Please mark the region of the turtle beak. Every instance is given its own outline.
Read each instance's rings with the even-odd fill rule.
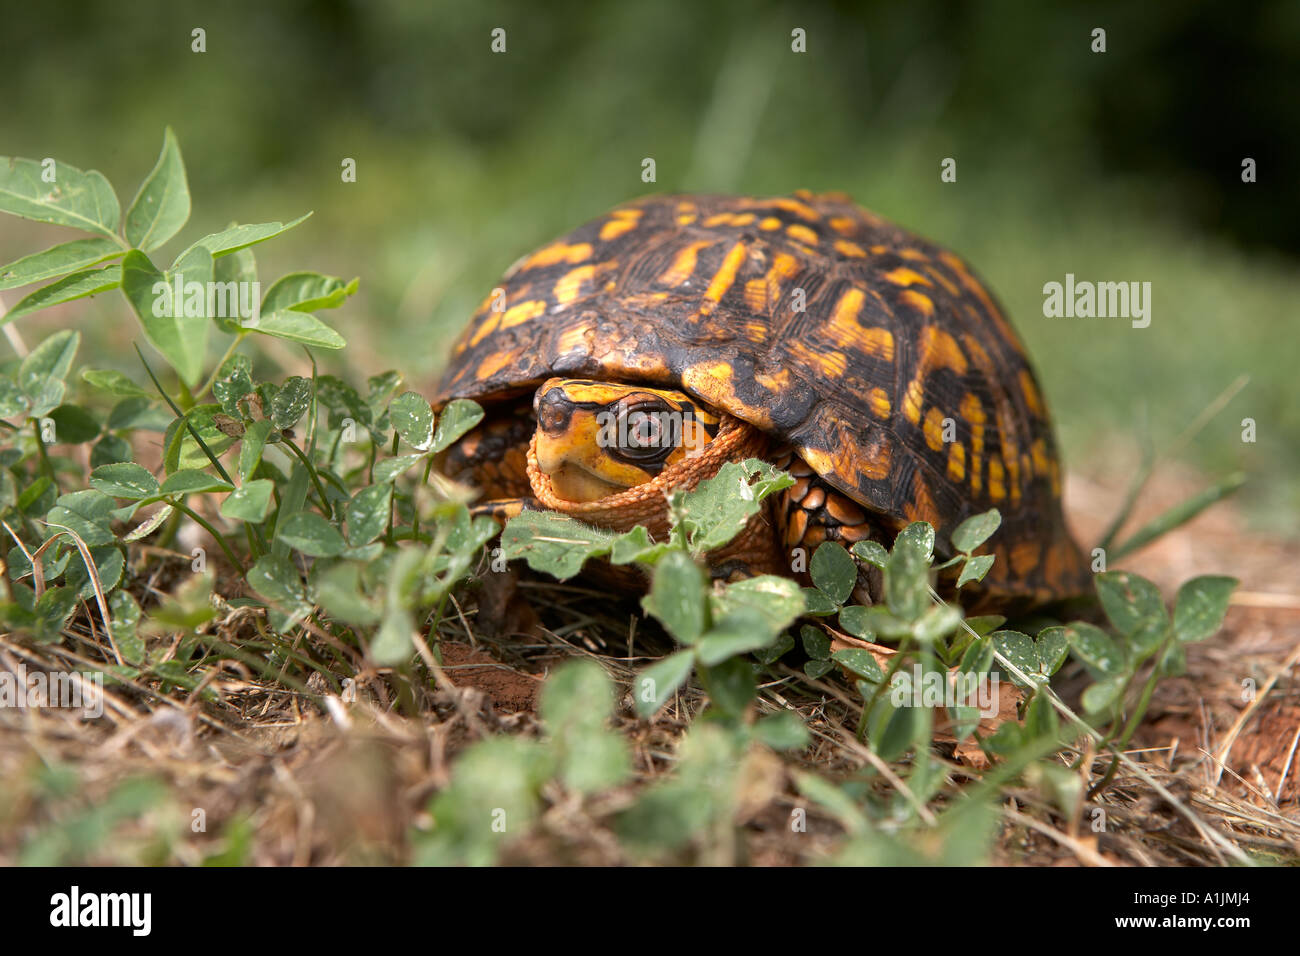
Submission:
[[[535,449],[539,469],[550,477],[554,494],[568,501],[582,502],[596,500],[625,490],[600,478],[582,465],[584,454],[590,454],[590,449],[580,447],[583,443],[582,429],[575,428],[575,407],[561,386],[543,387],[535,399],[534,406],[538,424]]]
[[[626,490],[594,475],[575,460],[574,449],[566,434],[557,438],[548,435],[544,428],[538,427],[535,450],[539,469],[550,477],[554,493],[565,500],[579,502],[593,501]]]

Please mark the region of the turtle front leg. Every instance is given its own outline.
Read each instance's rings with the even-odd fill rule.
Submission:
[[[486,515],[495,519],[502,523],[517,516],[525,511],[534,510],[544,510],[540,502],[534,498],[524,497],[494,499],[478,502],[469,506],[469,510],[472,516]]]
[[[535,425],[531,416],[518,409],[494,414],[469,432],[446,452],[440,463],[443,473],[453,480],[477,488],[485,497],[469,507],[472,515],[488,515],[502,523],[526,510],[542,510],[541,504],[533,497],[526,470],[527,447]]]
[[[795,477],[795,484],[786,490],[776,509],[777,532],[783,542],[789,569],[811,583],[807,573],[813,554],[824,541],[835,541],[848,548],[858,541],[874,540],[889,548],[894,536],[892,530],[875,521],[863,507],[825,482],[803,460],[792,456],[788,463],[779,466]],[[860,566],[852,600],[865,605],[876,603],[883,598],[883,578],[878,568]]]

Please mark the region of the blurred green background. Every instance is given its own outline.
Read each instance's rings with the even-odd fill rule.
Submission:
[[[395,365],[417,384],[430,382],[471,309],[517,256],[622,201],[648,192],[837,190],[966,256],[1005,302],[1039,369],[1071,466],[1113,480],[1129,474],[1143,421],[1157,449],[1166,446],[1240,374],[1251,382],[1182,454],[1210,474],[1244,467],[1254,520],[1291,534],[1300,526],[1300,392],[1295,383],[1300,241],[1300,3],[984,3],[560,2],[184,2],[7,4],[0,19],[0,154],[57,159],[106,173],[127,204],[156,157],[164,124],[175,127],[187,164],[196,212],[174,249],[233,220],[258,222],[316,211],[305,226],[258,250],[264,286],[280,272],[305,268],[362,279],[361,294],[331,319],[350,340],[349,351],[322,363],[364,376]],[[1080,279],[1152,282],[1153,324],[1137,331],[1122,319],[1045,319],[1042,286],[1071,272]],[[109,363],[134,372],[127,342],[139,332],[120,297],[98,297],[18,323],[29,343],[47,327],[71,322],[100,331]],[[0,218],[0,263],[66,238],[66,232]],[[1241,183],[1241,160],[1258,161],[1258,183]],[[342,158],[357,160],[358,182],[340,182]],[[1092,28],[1106,28],[1107,52],[1090,52]],[[656,159],[658,183],[641,182],[642,158]],[[939,181],[944,157],[957,159],[957,182]],[[507,53],[491,53],[490,32],[506,29]],[[1257,421],[1258,443],[1241,442],[1244,417]],[[207,53],[190,52],[193,28],[206,30]],[[806,30],[807,53],[791,52],[792,29]]]

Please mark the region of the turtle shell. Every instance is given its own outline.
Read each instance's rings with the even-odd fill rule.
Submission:
[[[556,375],[678,388],[787,442],[825,480],[874,512],[900,521],[928,520],[944,538],[969,515],[998,507],[1004,524],[991,543],[1000,557],[990,578],[1038,584],[1058,593],[1078,591],[1084,576],[1083,560],[1066,529],[1060,506],[1060,468],[1045,402],[1018,338],[991,294],[961,258],[835,195],[797,193],[790,197],[656,196],[625,204],[516,262],[478,309],[458,341],[435,398],[435,406],[455,398],[490,400],[527,392]]]

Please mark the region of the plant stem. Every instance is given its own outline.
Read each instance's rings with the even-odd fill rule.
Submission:
[[[413,520],[412,537],[415,541],[419,539],[420,523],[420,518],[417,504],[413,495]],[[433,456],[429,456],[426,462],[426,466],[421,484],[423,486],[427,486],[433,462]]]
[[[327,517],[334,517],[334,512],[315,468],[305,453],[292,441],[286,439],[281,443],[289,448],[297,456],[309,473],[321,502],[321,506]]]
[[[41,423],[40,419],[32,418],[33,429],[39,452],[42,470],[45,475],[53,483],[56,493],[60,491],[57,479],[41,430]]]
[[[196,512],[179,500],[173,503],[178,510],[184,513],[208,532],[221,547],[232,564],[236,569],[243,571],[243,566],[223,535],[219,532],[207,521]]]
[[[200,400],[214,386],[221,369],[225,363],[234,353],[237,347],[249,333],[245,330],[241,330],[235,337],[216,365],[212,374],[193,397],[195,401]]]

